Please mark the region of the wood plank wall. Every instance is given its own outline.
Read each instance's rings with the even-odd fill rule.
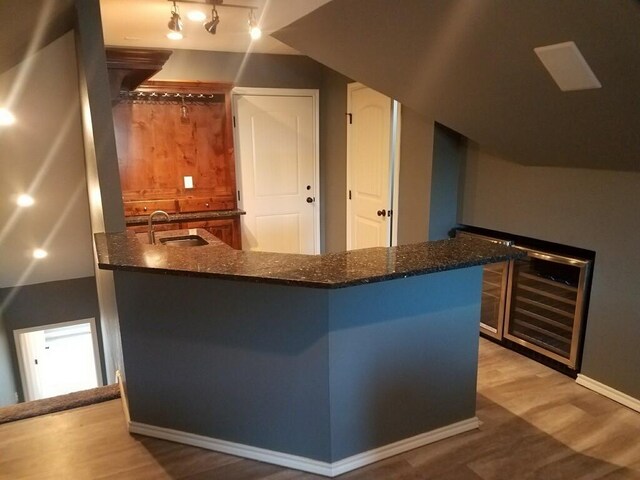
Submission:
[[[120,176],[124,202],[125,216],[145,215],[159,208],[169,213],[186,212],[201,212],[236,209],[236,183],[230,96],[232,85],[194,82],[147,82],[137,90],[144,92],[152,91],[188,93],[221,94],[221,102],[205,104],[186,103],[189,118],[187,123],[181,120],[181,105],[177,103],[134,103],[125,100],[114,106],[113,111]],[[238,218],[199,223],[198,228],[206,228],[216,234],[224,234],[224,240],[239,249],[240,239]],[[184,186],[184,176],[192,176],[194,188],[188,190]],[[194,224],[175,224],[175,228],[197,228]]]

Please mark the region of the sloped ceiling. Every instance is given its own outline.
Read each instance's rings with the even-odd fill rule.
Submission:
[[[407,106],[461,133],[495,153],[522,164],[640,171],[640,2],[633,0],[588,1],[575,0],[334,0],[328,4],[275,33],[275,37],[303,53],[351,78],[358,80],[398,100]],[[561,92],[533,51],[534,47],[569,41],[576,43],[604,87],[596,90]]]
[[[73,28],[75,16],[74,0],[0,0],[0,16],[3,20],[2,28],[0,32],[0,73],[5,71],[19,63],[27,57]]]

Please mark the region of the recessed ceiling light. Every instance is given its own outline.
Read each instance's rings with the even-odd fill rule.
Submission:
[[[0,108],[0,125],[2,125],[6,126],[14,124],[16,120],[15,117],[12,112],[5,108]]]
[[[27,194],[22,194],[17,197],[17,198],[16,202],[18,206],[23,207],[28,207],[33,205],[34,203],[34,198]]]
[[[601,88],[601,84],[584,58],[577,46],[573,41],[534,48],[534,51],[541,61],[556,83],[562,91],[569,91]]]
[[[171,31],[169,32],[168,32],[166,36],[171,40],[180,40],[183,38],[183,34],[179,32]]]
[[[33,258],[38,259],[42,259],[46,257],[47,257],[48,254],[49,253],[44,250],[39,248],[33,250]]]
[[[203,22],[206,20],[207,16],[204,12],[197,10],[192,10],[187,13],[187,18],[192,21],[197,22]]]

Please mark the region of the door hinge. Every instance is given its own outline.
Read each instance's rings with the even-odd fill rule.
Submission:
[[[236,118],[235,116],[231,117],[233,118],[233,128],[236,128]]]
[[[237,192],[237,198],[238,202],[239,202],[241,198],[239,189]]]
[[[348,122],[351,126],[353,118],[353,117],[352,113],[346,113],[346,114],[348,117]]]
[[[351,190],[348,190],[348,199],[351,200],[352,198],[352,194]]]

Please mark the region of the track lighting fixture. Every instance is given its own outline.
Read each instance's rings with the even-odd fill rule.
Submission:
[[[181,18],[179,14],[178,8],[175,0],[174,0],[172,9],[171,13],[171,17],[167,25],[170,31],[167,35],[167,37],[173,40],[183,39],[182,31],[183,29],[183,24]]]
[[[220,20],[219,15],[216,9],[216,8],[215,4],[212,9],[211,19],[207,22],[204,25],[205,30],[212,35],[216,33],[217,25],[219,24]]]
[[[173,7],[171,11],[171,17],[168,23],[169,31],[167,37],[174,40],[182,39],[183,24],[176,2],[178,1],[182,3],[205,5],[212,5],[211,18],[203,24],[206,31],[212,35],[216,34],[217,28],[221,19],[216,7],[219,6],[245,9],[249,10],[249,21],[248,19],[250,37],[254,40],[261,38],[262,33],[255,16],[255,11],[256,7],[252,6],[229,4],[223,4],[224,0],[167,0],[173,2]],[[204,13],[198,9],[187,13],[187,17],[191,20],[197,22],[201,22],[206,18]]]

